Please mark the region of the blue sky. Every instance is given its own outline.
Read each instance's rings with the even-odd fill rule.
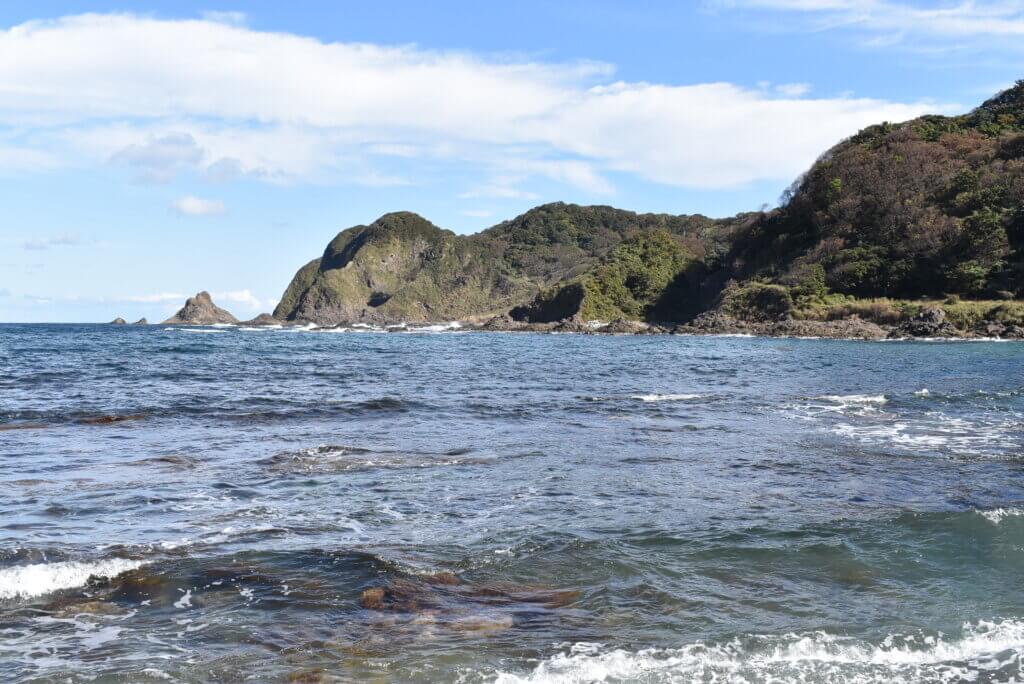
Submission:
[[[251,2],[232,5],[179,2],[37,2],[0,4],[0,321],[101,321],[115,317],[163,319],[188,295],[202,288],[242,318],[271,308],[298,267],[318,254],[338,230],[398,209],[417,211],[437,224],[461,233],[477,231],[549,200],[610,205],[641,211],[726,215],[775,203],[782,190],[831,144],[872,122],[968,109],[1024,75],[1024,2],[902,2],[882,0],[707,0],[703,2],[379,2]]]

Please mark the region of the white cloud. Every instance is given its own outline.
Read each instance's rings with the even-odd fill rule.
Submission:
[[[263,306],[263,302],[247,289],[233,291],[217,292],[212,293],[211,296],[215,302],[226,302],[240,304],[252,310],[258,310]]]
[[[615,192],[608,173],[621,172],[673,186],[726,187],[767,179],[786,180],[804,170],[824,149],[870,123],[907,119],[937,107],[849,97],[806,99],[803,87],[785,86],[776,91],[749,89],[727,83],[676,85],[611,81],[611,66],[588,62],[554,64],[488,59],[462,52],[439,52],[404,46],[322,42],[298,35],[257,31],[220,17],[197,20],[162,20],[138,15],[88,15],[21,24],[0,33],[0,122],[48,121],[21,149],[69,164],[88,165],[98,159],[128,165],[147,181],[167,181],[185,169],[217,181],[244,175],[273,182],[339,182],[378,185],[417,182],[386,167],[389,157],[457,162],[489,172],[548,178],[598,196]],[[841,11],[854,3],[766,2],[765,6]],[[476,196],[513,196],[517,184],[480,186]]]
[[[81,244],[81,239],[76,233],[64,233],[48,237],[28,239],[20,244],[23,249],[36,251],[47,250],[52,247],[61,246],[76,246]]]
[[[809,93],[812,90],[810,84],[804,83],[789,83],[776,86],[776,91],[786,97],[798,98]]]
[[[200,16],[206,21],[223,23],[231,25],[243,25],[247,22],[247,17],[245,13],[236,11],[218,11],[208,10],[200,13]]]
[[[196,142],[194,137],[188,133],[171,133],[154,138],[152,137],[145,142],[129,144],[115,153],[111,158],[112,162],[139,168],[141,179],[153,182],[171,182],[180,168],[195,166],[203,159],[204,153]]]
[[[225,211],[224,203],[220,200],[204,199],[190,195],[186,195],[176,200],[172,205],[172,209],[181,215],[186,216],[210,216],[223,214]]]

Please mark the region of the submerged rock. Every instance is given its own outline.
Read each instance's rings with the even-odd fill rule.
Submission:
[[[238,320],[230,313],[214,304],[208,292],[202,290],[193,297],[188,299],[183,307],[172,317],[164,321],[164,324],[204,325],[223,324],[238,324]]]
[[[136,420],[141,420],[146,417],[141,414],[129,414],[127,415],[104,415],[81,418],[77,422],[81,424],[90,425],[106,425]]]
[[[120,317],[116,318],[110,322],[110,325],[126,325],[127,321]]]

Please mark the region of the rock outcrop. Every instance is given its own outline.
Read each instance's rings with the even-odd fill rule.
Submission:
[[[148,320],[144,317],[132,324],[135,325],[148,325]]]
[[[255,327],[266,327],[279,326],[284,323],[267,313],[262,313],[254,318],[240,323],[241,325]]]
[[[172,317],[164,321],[164,324],[193,325],[238,324],[238,320],[230,313],[214,304],[208,292],[202,291],[185,301],[185,305]]]
[[[610,317],[642,315],[657,302],[656,290],[676,276],[681,262],[688,263],[729,232],[728,224],[703,217],[642,214],[605,207],[586,207],[558,203],[540,206],[520,216],[474,235],[461,236],[438,227],[410,211],[388,214],[369,225],[352,227],[338,234],[320,257],[299,269],[274,312],[274,318],[291,321],[306,320],[325,326],[359,322],[378,324],[483,319],[529,305],[542,290],[567,286],[580,277],[605,265],[596,278],[585,281],[591,288],[585,305],[607,309]],[[553,322],[575,315],[582,301],[566,301],[566,311],[552,312],[548,306],[537,316],[516,316],[532,322]],[[645,291],[627,289],[624,297],[617,291],[627,285],[649,284]],[[610,262],[610,253],[625,242],[632,246]],[[656,258],[646,267],[636,262],[646,252]]]
[[[127,321],[120,317],[116,318],[109,323],[112,325],[126,325]]]

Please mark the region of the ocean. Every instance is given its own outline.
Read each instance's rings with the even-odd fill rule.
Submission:
[[[558,335],[464,332],[444,326],[385,333],[322,330],[7,324],[0,326],[0,682],[1009,682],[1024,677],[1024,344],[989,342],[869,342],[723,337]]]

